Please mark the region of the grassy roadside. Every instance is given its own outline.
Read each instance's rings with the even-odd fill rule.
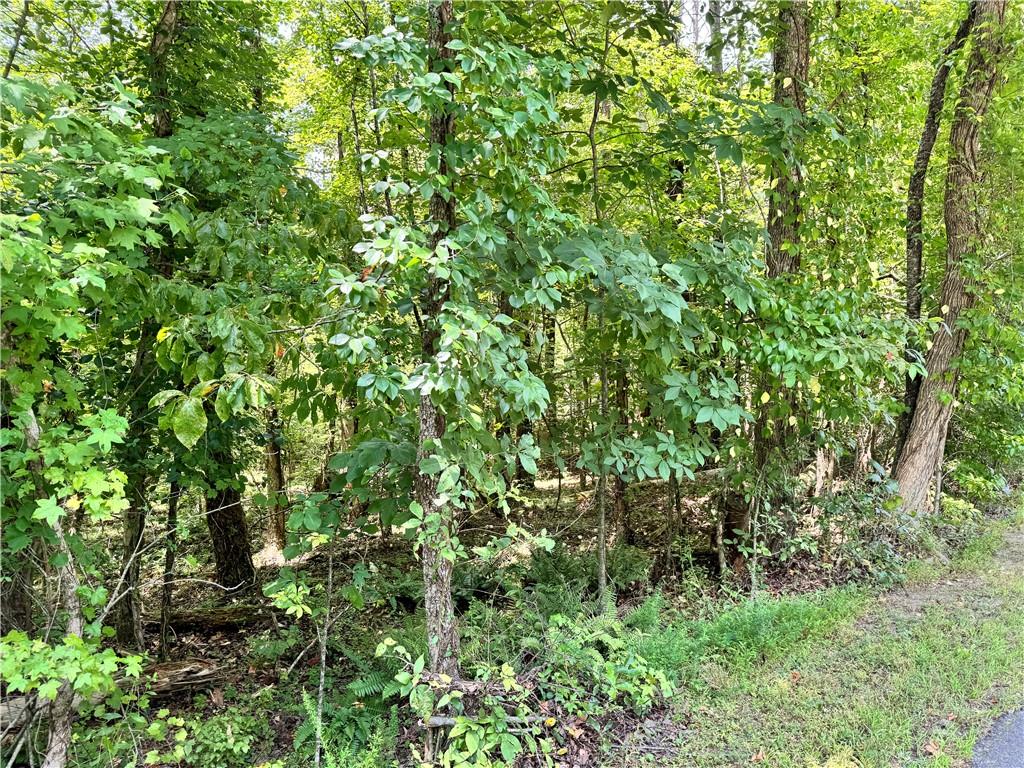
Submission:
[[[920,569],[911,585],[872,599],[850,590],[830,590],[818,596],[817,628],[757,658],[757,653],[723,664],[708,656],[675,705],[663,747],[653,756],[640,747],[615,750],[609,765],[665,764],[714,768],[757,764],[780,768],[934,768],[966,765],[978,737],[998,715],[1024,704],[1024,532],[1006,527],[982,537],[945,568]]]

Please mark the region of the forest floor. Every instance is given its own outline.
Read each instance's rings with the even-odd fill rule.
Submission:
[[[651,718],[621,744],[611,747],[610,766],[661,765],[711,767],[762,765],[774,768],[901,768],[970,766],[975,747],[1000,715],[1024,708],[1024,529],[1009,526],[972,543],[955,561],[943,566],[920,566],[908,584],[864,602],[825,634],[806,640],[777,657],[727,669],[708,662],[701,670],[702,682],[680,697],[668,713]],[[1011,744],[1005,756],[1020,762],[1006,762],[983,746],[974,768],[1024,767],[1024,750],[1017,752]],[[837,611],[850,603],[835,589]],[[1013,728],[1015,720],[1003,718],[999,732]]]

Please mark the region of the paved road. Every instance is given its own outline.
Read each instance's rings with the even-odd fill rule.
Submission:
[[[975,746],[972,768],[1024,768],[1024,710],[1005,715],[995,722],[992,728]]]

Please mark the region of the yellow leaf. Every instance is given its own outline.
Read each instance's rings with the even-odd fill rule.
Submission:
[[[71,496],[66,500],[65,505],[67,508],[73,511],[77,511],[80,507],[81,503],[80,499],[77,494]]]
[[[941,314],[945,315],[949,312],[950,308],[948,304],[947,305],[943,305],[941,309]]]
[[[790,416],[788,420],[789,426],[794,427],[797,425],[798,421],[796,417],[794,416]]]
[[[770,393],[766,391],[761,394],[760,400],[762,404],[766,404],[770,401],[771,397]]]
[[[172,329],[168,327],[161,327],[157,333],[156,338],[157,342],[161,342],[168,336]]]
[[[815,377],[808,382],[808,389],[815,395],[819,394],[821,390],[821,386],[819,380]]]

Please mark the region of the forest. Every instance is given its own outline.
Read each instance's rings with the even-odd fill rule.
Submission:
[[[651,766],[820,768],[1017,766],[979,760],[994,722],[1024,706],[1024,232],[1024,2],[1011,0],[4,0],[0,25],[0,767],[397,768]]]

